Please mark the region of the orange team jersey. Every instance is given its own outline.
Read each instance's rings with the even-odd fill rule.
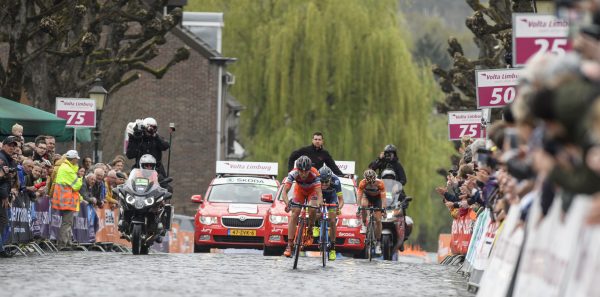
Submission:
[[[371,199],[378,198],[385,199],[385,188],[384,183],[380,179],[376,179],[376,182],[373,184],[368,184],[365,179],[364,179],[360,181],[358,188],[358,198],[362,198],[363,193],[367,198]]]
[[[286,185],[291,186],[294,181],[296,182],[296,189],[301,190],[305,192],[310,192],[316,188],[321,186],[320,176],[318,171],[312,166],[306,178],[301,178],[299,169],[295,168],[291,171],[289,173],[285,181]]]

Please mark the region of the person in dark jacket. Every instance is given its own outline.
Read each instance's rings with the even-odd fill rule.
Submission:
[[[11,185],[16,178],[17,166],[16,162],[11,158],[18,145],[18,139],[14,136],[7,136],[2,143],[2,148],[0,151],[0,231],[4,231],[4,230],[8,223],[8,210],[10,207]],[[0,234],[0,257],[5,258],[13,255],[5,251],[3,247],[4,243],[4,239],[2,238],[2,234]]]
[[[376,171],[380,177],[381,176],[381,172],[386,169],[389,168],[393,169],[396,175],[396,180],[400,182],[403,186],[406,185],[407,181],[406,175],[404,170],[398,159],[396,147],[392,144],[388,144],[380,154],[378,158],[369,165],[369,168]]]
[[[288,162],[288,171],[291,171],[294,167],[294,163],[299,157],[304,155],[309,157],[312,162],[312,167],[314,167],[318,170],[325,164],[333,171],[335,175],[339,176],[343,176],[343,174],[337,166],[328,151],[323,148],[323,134],[320,132],[314,132],[312,140],[312,145],[307,146],[299,149],[291,153]]]
[[[164,176],[167,176],[166,172],[162,163],[162,152],[170,148],[170,144],[162,137],[157,134],[157,123],[155,119],[151,118],[146,118],[140,123],[135,125],[133,129],[133,133],[129,135],[129,141],[126,152],[126,156],[130,159],[136,159],[133,168],[139,168],[139,162],[141,157],[146,154],[150,154],[156,159],[157,165],[156,171]]]

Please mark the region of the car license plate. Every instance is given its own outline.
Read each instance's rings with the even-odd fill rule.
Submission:
[[[256,236],[256,230],[245,230],[233,229],[229,229],[228,231],[228,235],[231,236]]]

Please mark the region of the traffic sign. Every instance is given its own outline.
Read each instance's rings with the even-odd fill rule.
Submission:
[[[460,140],[464,136],[469,136],[472,138],[481,138],[485,137],[485,132],[482,128],[482,122],[483,114],[481,110],[476,111],[464,111],[448,112],[448,118],[449,140]]]
[[[532,14],[513,14],[513,67],[521,66],[525,65],[529,58],[539,53],[551,52],[559,55],[571,50],[572,46],[568,38],[569,32],[569,22],[565,20],[559,19],[554,15]]]
[[[512,103],[516,97],[518,81],[524,71],[521,69],[491,69],[489,70],[480,70],[476,71],[476,83],[477,105],[478,109],[485,108],[499,108]]]
[[[96,127],[96,105],[95,100],[87,98],[66,98],[56,97],[56,115],[61,118],[67,120],[66,126],[75,128],[86,127]]]

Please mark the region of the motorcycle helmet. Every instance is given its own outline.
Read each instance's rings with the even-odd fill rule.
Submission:
[[[325,182],[326,183],[330,181],[333,174],[330,168],[325,165],[323,167],[319,169],[320,176],[321,182]]]
[[[365,170],[363,176],[364,178],[368,183],[372,183],[376,180],[377,176],[376,172],[375,171],[371,169],[366,169],[368,170]]]
[[[393,144],[389,144],[385,146],[384,151],[384,157],[389,161],[393,160],[394,157],[397,156],[397,151],[396,147]]]
[[[381,178],[384,179],[396,179],[396,175],[394,170],[389,168],[384,170],[381,173]]]
[[[150,117],[148,117],[143,120],[143,124],[146,128],[147,131],[152,134],[157,131],[157,122],[154,118]]]
[[[296,165],[298,169],[306,171],[311,169],[312,165],[312,162],[310,158],[304,155],[300,157],[299,157],[296,162]]]
[[[150,154],[144,154],[146,155],[142,155],[139,162],[140,166],[141,169],[154,170],[156,169],[156,159]]]

